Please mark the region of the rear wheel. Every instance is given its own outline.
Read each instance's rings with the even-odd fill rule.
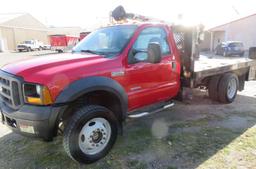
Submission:
[[[239,83],[237,75],[236,75],[232,73],[227,73],[221,78],[219,83],[218,88],[219,101],[223,103],[232,103],[234,100],[237,94],[238,87]]]
[[[59,53],[63,53],[63,50],[60,49],[56,51]]]
[[[86,106],[82,107],[76,111],[70,120],[65,128],[64,133],[64,140],[63,142],[64,148],[68,155],[74,160],[81,163],[86,163],[86,164],[94,162],[100,159],[106,155],[110,150],[114,144],[116,140],[117,136],[117,130],[118,126],[117,121],[115,117],[111,111],[104,107],[96,105]]]
[[[208,86],[208,93],[210,98],[214,101],[218,101],[218,88],[220,77],[221,76],[216,75],[218,76],[213,76],[210,80]]]

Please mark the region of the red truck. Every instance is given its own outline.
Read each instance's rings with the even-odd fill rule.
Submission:
[[[92,32],[81,32],[80,34],[79,41],[83,40],[86,36],[90,34]]]
[[[72,159],[81,163],[91,163],[98,160],[106,155],[115,143],[118,133],[122,133],[122,124],[128,117],[133,118],[145,116],[173,106],[172,100],[176,97],[181,98],[183,87],[192,88],[203,86],[208,89],[210,98],[223,103],[231,103],[235,98],[238,90],[243,90],[244,82],[255,75],[256,60],[243,58],[233,59],[221,57],[214,59],[201,58],[196,60],[198,53],[198,43],[201,39],[199,29],[187,29],[182,27],[163,24],[143,23],[134,23],[130,24],[119,24],[98,29],[92,33],[85,39],[75,46],[72,53],[35,58],[7,65],[1,68],[0,73],[1,98],[0,102],[2,121],[15,132],[28,136],[38,137],[50,142],[57,134],[57,130],[64,130],[63,143],[65,151]],[[255,58],[255,50],[251,50],[250,57]]]
[[[50,40],[51,48],[54,50],[60,52],[58,53],[62,53],[62,52],[71,50],[78,42],[79,41],[79,37],[69,35],[65,35],[60,34],[56,35],[51,35],[49,36]]]

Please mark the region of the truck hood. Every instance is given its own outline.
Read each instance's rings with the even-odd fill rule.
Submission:
[[[20,43],[22,44],[18,44],[17,46],[33,46],[30,44]]]
[[[2,69],[2,70],[15,75],[23,77],[24,79],[30,81],[31,77],[42,77],[40,78],[48,77],[52,75],[57,74],[59,73],[64,74],[68,73],[73,70],[83,69],[84,73],[84,69],[91,65],[94,65],[109,59],[103,57],[98,55],[86,54],[75,54],[67,53],[65,54],[58,54],[38,57],[33,59],[24,60],[6,65],[0,69]]]
[[[4,71],[23,78],[24,81],[27,82],[40,84],[48,87],[53,100],[58,96],[61,91],[74,81],[91,76],[109,76],[112,69],[116,70],[120,70],[120,62],[115,61],[118,57],[112,59],[97,55],[85,53],[78,53],[74,54],[68,53],[65,54],[59,54],[43,56],[35,58],[36,59],[25,60],[4,66],[2,69]]]

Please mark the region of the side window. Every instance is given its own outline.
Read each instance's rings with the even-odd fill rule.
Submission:
[[[160,44],[162,51],[162,53],[163,55],[170,54],[170,51],[169,46],[167,42],[167,35],[164,29],[155,27],[150,27],[152,28],[147,28],[142,31],[136,41],[133,47],[134,49],[139,50],[145,50],[146,52],[149,43],[156,42]]]
[[[147,59],[147,50],[149,43],[153,43],[154,42],[159,43],[159,44],[161,48],[162,56],[164,56],[171,53],[167,40],[167,35],[164,29],[163,28],[155,27],[149,27],[151,28],[147,28],[142,31],[141,32],[134,44],[132,48],[132,50],[136,53],[135,58],[137,61],[138,62],[146,61]],[[133,56],[129,56],[130,60],[131,58]]]

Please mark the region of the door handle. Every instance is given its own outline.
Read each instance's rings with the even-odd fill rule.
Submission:
[[[173,70],[176,70],[176,62],[172,62],[171,65]]]

